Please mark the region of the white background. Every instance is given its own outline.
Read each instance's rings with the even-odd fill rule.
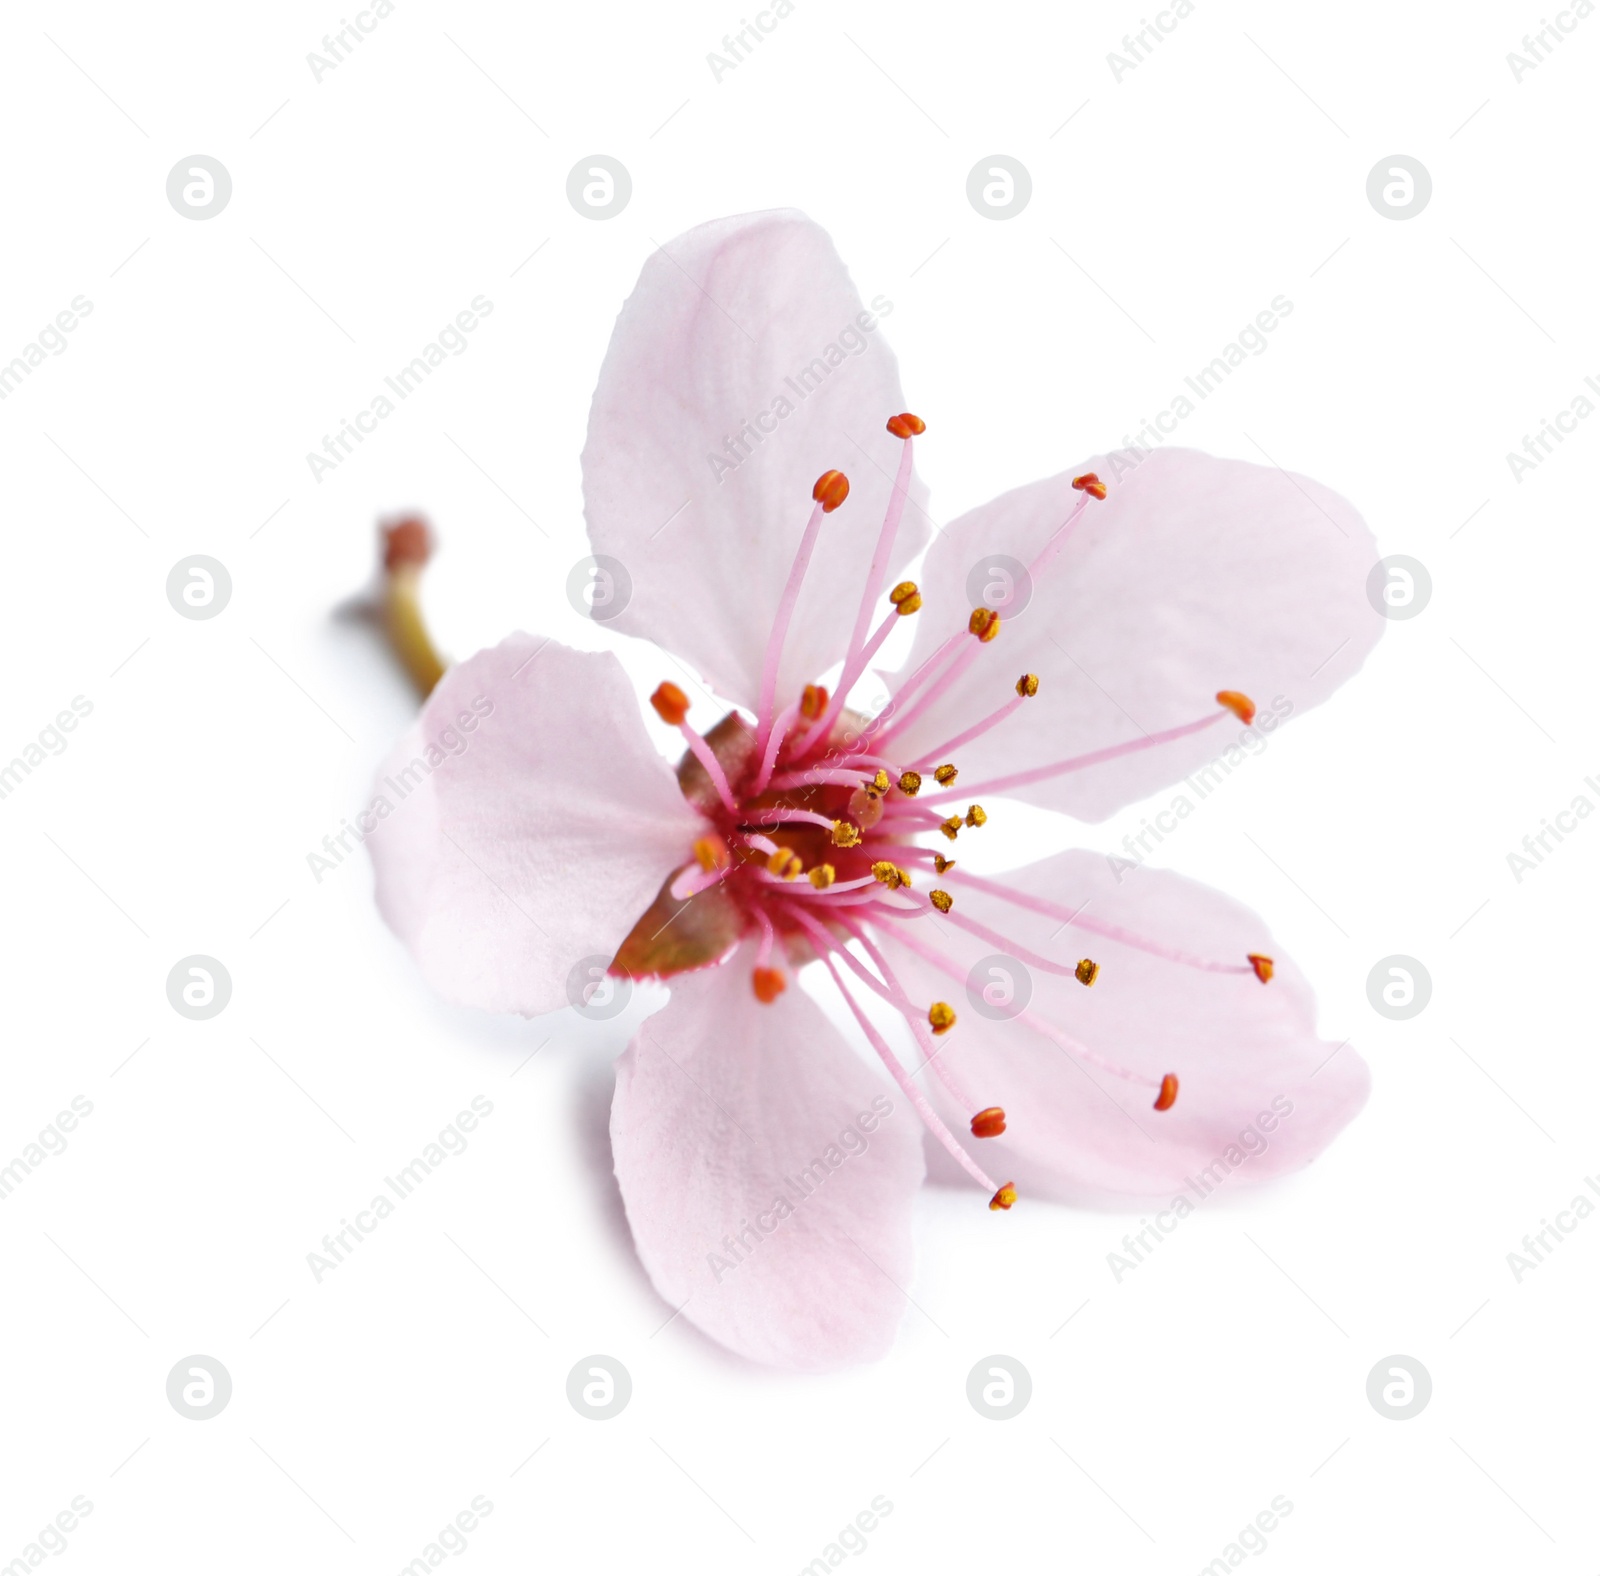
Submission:
[[[1300,8],[1206,0],[1120,82],[1106,60],[1143,13],[1125,4],[856,7],[801,0],[753,57],[717,82],[705,58],[744,14],[735,7],[400,5],[319,83],[305,60],[344,14],[336,5],[57,7],[21,3],[5,16],[2,359],[82,293],[94,311],[0,408],[4,509],[0,758],[15,754],[79,694],[94,710],[1,807],[5,1003],[0,1162],[82,1095],[94,1113],[0,1205],[0,1564],[80,1494],[94,1505],[58,1560],[76,1570],[396,1572],[478,1494],[495,1507],[452,1567],[797,1572],[879,1494],[894,1505],[857,1559],[877,1570],[1197,1572],[1278,1494],[1295,1506],[1257,1559],[1281,1570],[1593,1571],[1595,1221],[1517,1283],[1505,1256],[1600,1171],[1591,994],[1598,825],[1587,821],[1519,884],[1505,858],[1600,773],[1592,684],[1595,420],[1518,483],[1504,456],[1598,376],[1592,121],[1600,19],[1517,82],[1505,58],[1539,10],[1477,3]],[[443,645],[461,656],[521,626],[585,647],[608,641],[566,603],[565,576],[584,553],[577,453],[612,319],[651,247],[712,216],[798,205],[830,229],[865,298],[885,293],[909,405],[931,424],[918,458],[940,519],[1127,437],[1280,293],[1295,311],[1184,428],[1183,442],[1316,475],[1359,504],[1382,545],[1428,565],[1433,601],[1389,633],[1357,679],[1229,780],[1155,857],[1251,902],[1319,987],[1324,1035],[1353,1041],[1375,1070],[1371,1105],[1321,1161],[1287,1184],[1216,1201],[1118,1283],[1106,1258],[1137,1219],[1034,1204],[996,1218],[964,1191],[924,1190],[913,1310],[884,1362],[820,1380],[753,1369],[673,1319],[633,1258],[604,1137],[612,1061],[647,1001],[612,1022],[498,1020],[440,1006],[375,914],[364,853],[316,883],[305,855],[369,801],[371,772],[414,706],[379,646],[334,610],[368,581],[377,515],[419,506],[442,536],[427,595]],[[320,484],[304,457],[478,293],[495,304],[467,349]],[[305,1255],[476,1094],[495,1105],[471,1143],[319,1285]],[[1149,805],[1093,829],[997,814],[996,865],[1075,839],[1114,849]],[[229,567],[232,603],[209,623],[178,618],[163,591],[170,567],[199,551]],[[167,1005],[167,971],[192,952],[222,959],[235,991],[220,1017],[191,1023]],[[633,1375],[630,1407],[600,1424],[568,1406],[565,1375],[587,1353],[614,1355]],[[1367,972],[1393,952],[1421,959],[1435,990],[1420,1017],[1390,1023],[1368,1005]],[[191,223],[166,201],[168,170],[194,152],[221,160],[234,184],[225,212]],[[1368,170],[1395,152],[1423,161],[1435,190],[1420,216],[1395,223],[1367,201]],[[601,151],[632,172],[628,209],[597,224],[567,203],[567,171]],[[992,1352],[1028,1367],[1032,1404],[1002,1424],[968,1406],[966,1374]],[[1029,208],[993,223],[967,203],[967,171],[999,151],[1032,172]],[[168,1406],[167,1371],[198,1352],[232,1373],[232,1403],[203,1424]],[[1397,1423],[1367,1403],[1368,1370],[1396,1352],[1432,1373],[1429,1408]],[[624,655],[644,694],[666,673],[637,647]]]

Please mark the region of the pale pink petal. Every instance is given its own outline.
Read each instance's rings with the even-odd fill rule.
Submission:
[[[912,1268],[911,1201],[923,1177],[920,1122],[898,1092],[855,1055],[816,1004],[794,983],[770,1005],[756,1001],[749,981],[755,951],[747,947],[724,965],[678,977],[668,1006],[645,1021],[619,1063],[611,1129],[616,1172],[640,1257],[662,1297],[721,1344],[760,1363],[820,1371],[875,1359],[890,1347],[904,1308]]]
[[[1133,1084],[1078,1056],[1018,1018],[986,1018],[965,987],[969,972],[1002,950],[935,916],[914,921],[903,933],[956,959],[963,983],[938,973],[890,934],[884,943],[915,1000],[948,999],[959,1019],[942,1043],[947,1064],[973,1098],[1008,1111],[1007,1133],[974,1146],[990,1174],[1014,1178],[1022,1194],[1081,1199],[1112,1195],[1155,1197],[1187,1191],[1193,1201],[1226,1178],[1227,1189],[1291,1172],[1313,1159],[1359,1111],[1369,1090],[1368,1068],[1352,1048],[1318,1037],[1311,989],[1250,910],[1226,896],[1171,872],[1118,865],[1092,852],[1071,850],[993,880],[1197,957],[1242,966],[1252,951],[1276,958],[1276,976],[1264,985],[1252,973],[1216,974],[1189,968],[972,890],[962,883],[960,865],[940,879],[955,897],[955,913],[977,920],[1035,952],[1070,965],[1086,955],[1102,966],[1092,988],[1033,967],[1001,969],[1031,983],[1027,1012],[1147,1081]],[[1163,1113],[1152,1109],[1160,1078],[1168,1072],[1180,1079],[1177,1105]],[[984,966],[976,977],[1004,998],[1005,985]]]
[[[850,477],[850,498],[824,522],[813,568],[801,595],[779,676],[779,696],[787,701],[843,657],[902,448],[884,424],[905,405],[882,323],[894,304],[880,295],[865,307],[825,231],[798,211],[778,210],[711,222],[678,237],[649,257],[616,325],[595,393],[582,463],[592,551],[622,564],[631,587],[621,613],[604,613],[611,627],[650,639],[690,664],[727,699],[754,707],[768,635],[821,473],[838,468]],[[890,574],[919,550],[927,534],[921,484],[914,481],[890,566]]]
[[[1032,584],[1031,596],[946,695],[909,726],[895,750],[910,760],[955,736],[1011,698],[1020,672],[1039,675],[1040,692],[1015,715],[966,749],[958,764],[971,784],[1152,734],[1205,716],[1219,690],[1243,691],[1259,708],[1252,730],[1230,716],[1195,735],[1111,762],[1009,791],[1024,800],[1095,821],[1191,773],[1208,771],[1213,784],[1286,721],[1323,701],[1358,669],[1384,628],[1364,589],[1377,555],[1372,536],[1350,503],[1319,483],[1276,469],[1180,449],[1095,456],[1076,469],[1008,493],[956,520],[932,546],[920,577],[924,598],[913,665],[967,617],[972,593],[998,555],[1028,566],[1085,495],[1070,488],[1073,476],[1093,469],[1110,490],[1106,501],[1092,501],[1054,560]]]
[[[632,688],[614,655],[585,653],[520,633],[448,670],[379,775],[379,811],[366,844],[373,854],[379,911],[412,950],[435,989],[455,1003],[532,1015],[568,1004],[568,974],[585,959],[609,960],[670,872],[685,862],[705,823],[683,798],[671,769],[647,738]]]

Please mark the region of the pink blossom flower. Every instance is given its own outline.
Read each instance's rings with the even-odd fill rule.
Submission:
[[[912,451],[917,438],[879,322],[889,303],[864,307],[824,231],[782,210],[705,224],[654,254],[621,313],[598,382],[582,464],[592,549],[625,566],[632,592],[611,627],[654,642],[732,708],[704,737],[687,723],[684,692],[665,681],[651,699],[688,748],[676,772],[664,761],[617,659],[518,634],[448,670],[384,772],[394,778],[480,696],[494,703],[464,754],[420,779],[407,804],[371,835],[380,910],[446,998],[497,1012],[540,1014],[565,1006],[574,962],[596,955],[672,991],[619,1058],[611,1127],[616,1174],[640,1256],[660,1294],[723,1345],[764,1363],[819,1370],[876,1357],[892,1342],[912,1271],[911,1213],[928,1133],[998,1211],[1021,1197],[1162,1199],[1232,1172],[1256,1181],[1303,1167],[1362,1106],[1369,1080],[1360,1057],[1317,1038],[1311,989],[1245,907],[1183,877],[1082,851],[1053,852],[1000,878],[969,874],[963,855],[1002,795],[1093,821],[1196,772],[1319,703],[1358,668],[1383,626],[1362,593],[1375,546],[1352,506],[1314,480],[1179,449],[1110,452],[1002,495],[938,531],[915,585],[895,580],[930,536]],[[917,619],[914,650],[875,717],[842,704],[901,618]],[[812,961],[819,989],[840,991],[886,1078],[793,980]],[[977,599],[970,576],[1012,565]]]

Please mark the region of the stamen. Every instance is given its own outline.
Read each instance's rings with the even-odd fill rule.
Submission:
[[[911,882],[909,874],[889,860],[880,860],[873,863],[871,870],[872,875],[876,881],[884,885],[891,891],[904,887],[910,888]]]
[[[907,770],[900,775],[897,785],[902,793],[912,799],[919,792],[922,782],[921,774],[911,770]]]
[[[861,841],[860,833],[856,827],[847,821],[835,820],[831,824],[833,845],[842,848],[856,847]]]
[[[1088,472],[1073,479],[1071,485],[1076,490],[1084,491],[1098,500],[1104,500],[1107,495],[1107,489],[1094,472]]]
[[[768,858],[767,867],[769,872],[785,881],[795,880],[803,871],[802,859],[791,849],[780,847]]]
[[[935,1034],[944,1034],[957,1022],[956,1015],[948,1003],[940,1001],[932,1004],[928,1012],[928,1023]]]
[[[997,710],[935,749],[928,752],[915,763],[921,767],[942,756],[948,755],[986,733],[1003,722],[1027,700],[1037,694],[1039,683],[1037,675],[1025,674],[1017,680],[1015,697],[1001,705]],[[952,766],[939,769],[950,773],[949,778],[940,781],[953,781],[956,773]]]
[[[1017,1200],[1018,1194],[1014,1183],[1008,1182],[1000,1187],[991,1198],[989,1205],[990,1211],[1009,1210]]]
[[[1013,773],[978,784],[976,792],[994,793],[1067,774],[1174,741],[1212,726],[1227,713],[1223,710],[1218,710],[1194,721],[1134,740],[1106,747],[1044,766]]]
[[[985,825],[988,818],[981,805],[975,804],[970,804],[965,817],[965,822],[968,826],[976,828]]]
[[[1162,1077],[1159,1092],[1152,1108],[1161,1113],[1173,1107],[1177,1099],[1179,1084],[1176,1075],[1168,1073]]]
[[[1231,964],[1206,959],[1155,941],[1119,925],[1084,917],[1083,910],[1088,904],[1073,908],[1022,892],[1003,884],[962,871],[956,879],[974,889],[1007,901],[1017,907],[1041,914],[1168,961],[1205,972],[1242,975],[1256,970],[1254,965]],[[940,856],[934,855],[935,867],[941,875],[956,862],[939,863]],[[1264,960],[1270,978],[1271,959]]]
[[[959,774],[957,768],[952,764],[943,764],[936,768],[934,774],[936,781],[942,786],[948,786],[955,782]]]
[[[780,971],[767,967],[758,967],[753,970],[752,979],[753,990],[758,1000],[765,1004],[771,1004],[786,989],[786,979]]]
[[[949,913],[953,905],[953,899],[950,893],[941,889],[932,889],[929,894],[929,898],[936,909],[943,913]]]
[[[949,859],[939,853],[934,853],[933,858],[936,873],[943,874],[958,863],[953,859]]]
[[[836,870],[832,864],[825,863],[813,867],[808,873],[808,879],[812,887],[820,891],[828,888],[834,885],[836,878]]]
[[[764,657],[757,716],[757,740],[764,751],[771,731],[779,664],[783,647],[805,575],[814,550],[824,513],[832,512],[821,496],[825,484],[837,476],[848,492],[848,484],[839,472],[829,471],[817,480],[813,493],[816,502],[806,525],[782,595]],[[832,507],[836,508],[843,499],[842,493]]]
[[[770,782],[778,754],[798,712],[802,710],[805,703],[803,697],[800,702],[793,703],[779,715],[770,732],[765,746],[760,770],[751,790],[751,795],[756,796],[765,791]],[[814,687],[808,685],[807,694]]]
[[[829,702],[829,691],[825,687],[814,684],[807,684],[804,688],[799,706],[800,715],[813,722],[822,714]]]
[[[1006,1118],[1004,1110],[999,1106],[985,1108],[972,1117],[970,1126],[974,1137],[981,1138],[991,1138],[1001,1136],[1006,1130]]]
[[[820,476],[814,485],[812,497],[826,513],[831,513],[843,504],[849,494],[849,482],[845,474],[835,469],[831,469]]]
[[[956,841],[962,822],[960,816],[952,816],[946,820],[939,823],[938,828],[949,841]]]
[[[968,631],[984,644],[994,640],[999,633],[1002,621],[1000,614],[990,607],[981,607],[973,610],[969,618]]]
[[[1079,982],[1086,987],[1092,987],[1097,981],[1100,971],[1100,965],[1092,959],[1084,958],[1079,961],[1074,970],[1074,975]]]
[[[709,834],[695,841],[692,850],[701,868],[706,871],[725,870],[731,862],[731,855],[726,844],[721,837],[714,834]]]
[[[895,1081],[929,1129],[958,1163],[986,1190],[995,1190],[995,1185],[949,1131],[911,1080],[888,1045],[846,987],[830,953],[822,952],[820,958],[864,1033]],[[1011,1183],[993,1193],[996,1199],[1009,1188],[1013,1203],[1016,1195]],[[1000,1207],[1011,1207],[1009,1202]]]
[[[926,430],[926,423],[914,414],[907,412],[891,417],[885,426],[892,435],[904,439],[920,435]]]
[[[1260,982],[1264,984],[1271,980],[1274,974],[1274,960],[1270,957],[1260,954],[1247,954],[1247,959],[1253,971]]]

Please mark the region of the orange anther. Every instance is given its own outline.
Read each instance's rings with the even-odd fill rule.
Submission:
[[[786,979],[780,971],[769,967],[757,967],[752,974],[752,986],[757,999],[766,1005],[771,1003],[786,989]]]
[[[1248,954],[1247,959],[1259,981],[1264,984],[1272,979],[1274,972],[1274,961],[1271,957],[1259,954]]]
[[[1176,1075],[1170,1073],[1163,1076],[1153,1108],[1159,1112],[1168,1110],[1175,1104],[1178,1094],[1179,1084]]]
[[[899,438],[906,439],[923,433],[926,429],[926,423],[921,419],[912,413],[901,413],[890,418],[886,424],[888,432]]]
[[[971,1120],[971,1133],[978,1138],[991,1138],[999,1136],[1006,1131],[1005,1111],[999,1107],[989,1107],[975,1114]]]
[[[685,719],[689,706],[688,696],[671,681],[663,681],[651,696],[651,704],[662,720],[672,726],[679,726]]]
[[[1217,693],[1215,698],[1218,704],[1230,711],[1247,725],[1253,721],[1256,711],[1255,703],[1246,695],[1240,692],[1225,690]]]
[[[820,717],[827,707],[830,697],[829,691],[823,686],[808,683],[803,690],[800,705],[800,714],[809,721],[815,721]]]
[[[1089,472],[1074,478],[1071,484],[1074,489],[1083,491],[1099,500],[1104,500],[1107,495],[1107,489],[1095,473]]]
[[[1018,1194],[1014,1183],[1008,1182],[1000,1187],[990,1200],[989,1207],[991,1211],[1002,1210],[1009,1210],[1017,1200]]]
[[[813,499],[821,504],[825,513],[831,513],[845,501],[849,492],[849,483],[845,474],[837,470],[829,470],[818,477],[813,490]]]

